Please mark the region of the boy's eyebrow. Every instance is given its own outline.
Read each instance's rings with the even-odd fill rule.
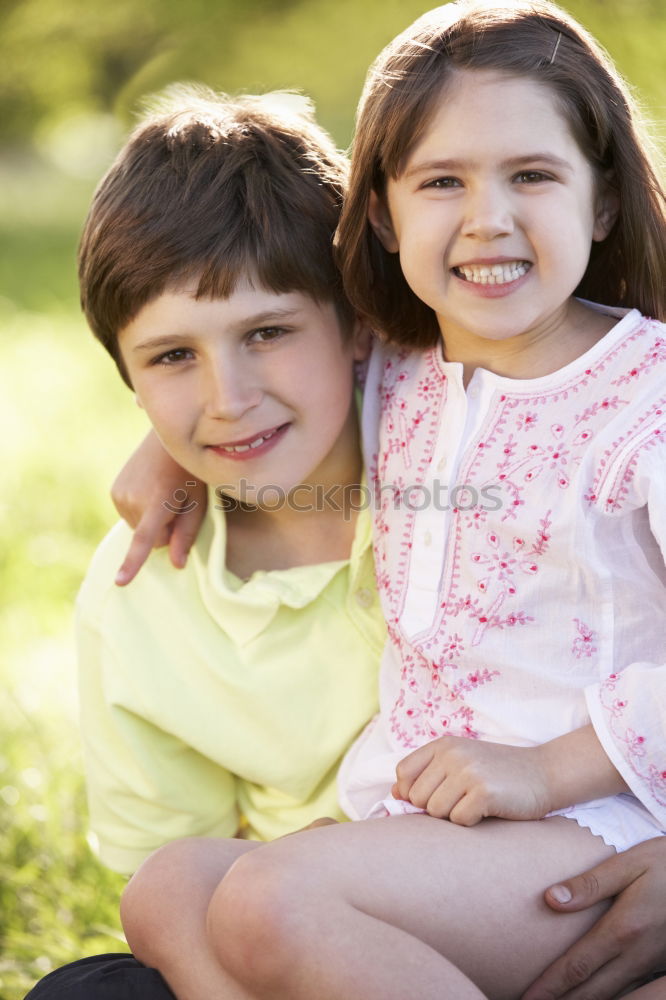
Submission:
[[[551,153],[539,152],[532,152],[507,158],[499,163],[502,169],[511,168],[534,162],[544,163],[571,171],[572,167],[569,162]],[[437,159],[421,163],[417,163],[406,171],[403,176],[407,178],[419,173],[435,170],[452,171],[468,169],[475,166],[475,162],[458,159]]]
[[[233,325],[237,332],[254,328],[268,322],[283,321],[287,319],[292,319],[300,312],[299,307],[274,307],[252,315],[245,316]],[[143,341],[132,348],[132,353],[148,352],[163,349],[168,349],[183,343],[192,333],[184,331],[179,333],[159,335],[153,338]]]

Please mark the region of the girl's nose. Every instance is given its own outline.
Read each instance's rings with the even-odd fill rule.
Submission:
[[[487,187],[470,196],[467,202],[465,216],[460,234],[486,241],[511,234],[514,229],[514,220],[509,200],[499,191],[494,187]]]
[[[205,389],[205,414],[214,419],[230,421],[238,420],[249,410],[258,405],[263,395],[261,388],[249,370],[241,364],[232,364],[229,359],[220,359],[212,363],[207,373]]]

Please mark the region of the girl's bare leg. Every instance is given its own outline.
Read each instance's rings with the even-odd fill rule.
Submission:
[[[666,978],[662,978],[651,983],[639,988],[632,992],[624,995],[626,1000],[666,1000]]]
[[[488,820],[470,829],[426,816],[410,815],[323,828],[277,841],[239,859],[214,893],[208,913],[208,936],[224,968],[258,1000],[312,1000],[400,1000],[413,995],[422,1000],[463,1000],[484,995],[495,1000],[516,1000],[547,965],[565,950],[595,922],[608,904],[566,915],[552,912],[542,899],[543,887],[564,879],[574,863],[583,870],[614,854],[612,849],[576,823],[559,817],[532,823]]]
[[[208,945],[205,926],[207,909],[214,891],[232,864],[243,854],[260,846],[256,843],[236,839],[192,838],[173,842],[161,848],[148,858],[128,883],[121,902],[121,914],[124,931],[133,953],[144,964],[158,969],[179,1000],[247,1000],[250,995],[223,971]]]

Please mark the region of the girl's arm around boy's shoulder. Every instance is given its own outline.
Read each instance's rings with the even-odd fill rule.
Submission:
[[[162,446],[154,431],[150,431],[118,475],[112,486],[111,495],[119,514],[134,531],[131,543],[123,561],[115,576],[116,584],[123,586],[131,582],[144,564],[153,548],[168,546],[171,562],[177,568],[184,567],[191,547],[196,537],[206,511],[207,493],[205,485],[195,479],[172,459]]]

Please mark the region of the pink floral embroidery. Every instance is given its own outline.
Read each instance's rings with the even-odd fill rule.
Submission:
[[[632,367],[629,371],[621,375],[612,383],[619,386],[625,385],[635,380],[642,375],[650,371],[656,364],[666,361],[666,340],[659,335],[647,350],[640,362]]]
[[[575,657],[579,659],[591,656],[597,652],[596,641],[596,632],[578,618],[574,619],[578,635],[573,639],[572,652]]]
[[[630,490],[640,457],[644,452],[666,443],[666,395],[643,412],[627,432],[619,437],[605,450],[596,470],[592,485],[586,489],[584,496],[589,505],[603,503],[603,509],[608,513],[617,513],[623,509]],[[631,446],[627,448],[627,442],[631,442]]]
[[[583,594],[579,608],[567,590],[569,575],[562,560],[578,557],[571,545],[572,509],[580,510],[582,496],[602,512],[627,505],[639,456],[665,441],[666,424],[658,406],[631,427],[626,413],[635,400],[634,385],[665,359],[646,320],[596,354],[592,365],[537,393],[529,384],[492,395],[477,423],[470,419],[464,430],[455,394],[461,391],[442,364],[438,348],[420,355],[397,351],[386,358],[377,394],[383,410],[379,445],[369,471],[379,497],[375,519],[375,549],[378,583],[389,626],[389,639],[400,667],[389,703],[390,729],[395,746],[410,749],[445,732],[483,739],[504,731],[496,713],[514,694],[526,651],[524,674],[538,691],[541,680],[533,655],[542,623],[546,626],[548,651],[543,673],[575,670],[588,683],[594,680],[601,625],[598,608]],[[426,505],[421,512],[401,502],[409,489],[427,490],[445,467],[460,506],[434,515]],[[479,495],[487,485],[500,489],[501,509],[467,506],[473,489]],[[623,739],[636,760],[640,759],[641,737],[626,730]],[[562,599],[562,629],[550,625]],[[543,593],[549,601],[547,621],[540,622]],[[611,710],[621,714],[625,709],[619,698]],[[656,351],[643,349],[647,337]],[[578,698],[580,689],[572,688],[571,699]]]
[[[649,789],[655,800],[661,805],[666,805],[666,769],[655,764],[648,756],[645,736],[636,732],[634,728],[625,724],[624,719],[628,706],[628,700],[615,697],[617,686],[621,681],[621,675],[611,674],[602,683],[600,688],[601,702],[607,714],[611,733],[615,741],[623,750],[623,755],[636,775]],[[663,760],[663,747],[661,751]]]

